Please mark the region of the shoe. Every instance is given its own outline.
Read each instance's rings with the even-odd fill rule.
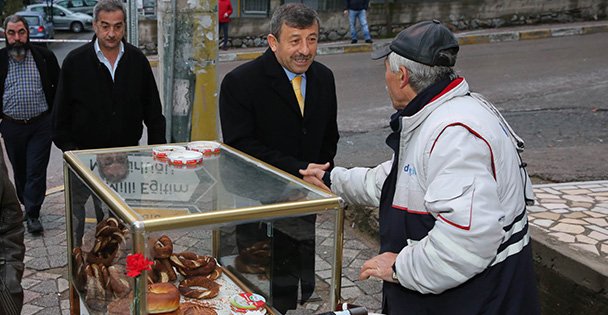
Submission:
[[[370,39],[365,40],[366,43],[370,43],[370,44],[374,42]]]
[[[27,228],[28,232],[33,234],[42,232],[43,231],[43,227],[39,219],[40,218],[28,218],[27,223]]]
[[[355,39],[356,40],[351,40],[351,44],[355,44],[359,41]]]

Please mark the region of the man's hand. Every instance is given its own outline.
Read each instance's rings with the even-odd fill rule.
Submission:
[[[344,16],[348,16],[348,10],[344,10],[343,14]]]
[[[359,279],[360,280],[368,279],[370,277],[375,277],[383,280],[389,282],[398,283],[392,277],[393,271],[392,267],[396,260],[398,254],[390,252],[385,252],[365,262],[362,267],[360,272]]]
[[[303,179],[307,182],[319,187],[320,188],[328,191],[332,191],[323,183],[323,178],[325,171],[329,169],[330,164],[329,162],[324,164],[309,163],[305,170],[299,170],[300,174],[303,175]]]

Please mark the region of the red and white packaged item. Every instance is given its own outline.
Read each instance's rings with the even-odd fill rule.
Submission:
[[[212,141],[196,141],[188,143],[187,147],[190,151],[191,150],[203,153],[204,156],[209,156],[217,154],[221,153],[220,152],[220,144],[216,142]]]
[[[178,166],[193,166],[201,163],[203,159],[202,153],[194,151],[188,150],[184,150],[182,151],[174,151],[168,154],[167,153],[167,158],[170,164]]]
[[[261,315],[266,314],[266,302],[264,297],[258,294],[246,292],[242,293],[236,294],[229,298],[231,313],[234,315]]]
[[[168,153],[179,151],[184,151],[187,149],[186,148],[182,146],[170,145],[159,145],[161,146],[157,146],[153,147],[152,152],[153,152],[153,156],[160,159],[165,158],[166,158]]]

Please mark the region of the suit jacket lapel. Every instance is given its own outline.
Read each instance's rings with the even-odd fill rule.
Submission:
[[[269,78],[271,87],[283,100],[284,105],[289,107],[296,113],[301,116],[300,109],[292,87],[283,68],[278,62],[274,54],[269,47],[261,57],[266,74]],[[305,101],[306,104],[309,101]]]

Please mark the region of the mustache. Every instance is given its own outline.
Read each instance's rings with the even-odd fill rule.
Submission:
[[[306,61],[311,59],[312,57],[313,56],[309,55],[298,54],[294,56],[293,59],[297,61]]]

